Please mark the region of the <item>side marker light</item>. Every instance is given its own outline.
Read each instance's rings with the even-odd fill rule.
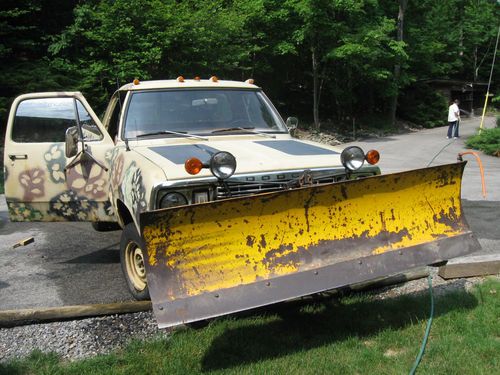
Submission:
[[[193,157],[194,158],[190,158],[185,161],[185,169],[189,174],[194,175],[200,173],[203,168],[204,167],[202,162],[197,158]]]
[[[365,158],[366,160],[369,164],[374,165],[378,163],[380,159],[380,155],[378,151],[376,150],[370,150],[366,153]]]

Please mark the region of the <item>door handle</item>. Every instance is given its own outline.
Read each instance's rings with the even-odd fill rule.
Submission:
[[[11,161],[18,160],[26,160],[28,158],[27,154],[9,154],[8,156]]]

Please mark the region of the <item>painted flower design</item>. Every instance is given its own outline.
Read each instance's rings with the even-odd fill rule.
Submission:
[[[132,177],[132,194],[131,198],[133,207],[137,207],[137,212],[143,212],[146,208],[147,205],[145,197],[145,189],[143,185],[141,172],[138,168],[134,173]]]
[[[111,166],[118,155],[119,149],[118,147],[114,147],[109,149],[105,152],[105,161],[107,162],[108,166]]]
[[[25,203],[9,202],[8,205],[9,214],[11,221],[39,221],[43,219],[43,215],[40,211]]]
[[[89,213],[92,209],[97,207],[97,203],[92,201],[87,200],[87,197],[79,196],[73,191],[65,191],[51,199],[50,204],[50,211],[70,221],[84,221],[89,219]]]
[[[49,177],[52,182],[56,183],[60,183],[64,182],[65,178],[64,170],[65,162],[65,158],[62,145],[58,144],[50,147],[48,151],[44,154],[44,158],[46,162],[47,168],[49,172]]]
[[[104,204],[104,211],[106,214],[107,215],[111,217],[114,217],[114,214],[115,212],[113,207],[109,201],[106,201]]]
[[[44,188],[45,177],[45,172],[41,169],[37,168],[33,168],[20,173],[19,178],[19,182],[23,188],[24,192],[23,201],[31,201],[35,198],[43,197],[45,193]]]
[[[106,186],[106,182],[105,175],[102,168],[98,165],[92,162],[88,176],[87,178],[84,174],[82,162],[67,171],[67,185],[68,189],[84,194],[95,199],[101,198],[106,196],[105,188]]]
[[[113,186],[117,186],[120,184],[122,177],[123,173],[124,161],[124,157],[121,153],[112,165],[112,168],[111,175]]]
[[[147,206],[145,195],[145,188],[143,184],[141,171],[133,161],[126,171],[121,185],[122,189],[123,198],[127,205],[132,208],[136,217],[142,212],[146,210]]]

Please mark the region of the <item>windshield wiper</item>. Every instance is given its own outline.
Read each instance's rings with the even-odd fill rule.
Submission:
[[[164,130],[160,131],[141,134],[136,136],[136,138],[140,138],[150,136],[159,135],[170,134],[184,136],[182,137],[194,138],[202,140],[208,141],[208,138],[203,137],[187,133],[188,132],[183,132],[167,130]]]
[[[276,136],[268,133],[262,132],[255,130],[254,131],[255,127],[229,127],[227,128],[217,129],[211,132],[212,133],[218,133],[234,131],[242,131],[250,134],[254,134],[263,136],[271,138],[276,138]]]

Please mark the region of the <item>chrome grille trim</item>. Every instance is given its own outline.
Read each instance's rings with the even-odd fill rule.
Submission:
[[[287,182],[295,180],[303,174],[305,170],[295,170],[275,171],[234,175],[226,182],[232,191],[232,197],[236,197],[282,190],[287,188]],[[159,192],[163,190],[184,192],[182,191],[193,191],[197,189],[209,189],[209,201],[230,198],[225,189],[220,185],[215,177],[204,177],[202,178],[195,178],[166,181],[156,184],[151,191],[150,196],[150,210],[158,209],[156,205]],[[344,167],[335,167],[333,168],[324,168],[310,169],[315,183],[322,184],[342,181],[346,179]],[[367,166],[362,168],[358,173],[354,173],[355,178],[364,177],[380,174],[380,168],[372,166]]]
[[[235,197],[284,190],[288,188],[287,183],[296,179],[288,178],[289,179],[264,183],[251,183],[240,181],[229,181],[226,186],[229,188],[230,194],[229,194],[225,186],[217,186],[215,191],[216,199],[223,199],[231,197]],[[346,179],[345,173],[332,176],[313,176],[313,183],[317,185],[338,182]]]

